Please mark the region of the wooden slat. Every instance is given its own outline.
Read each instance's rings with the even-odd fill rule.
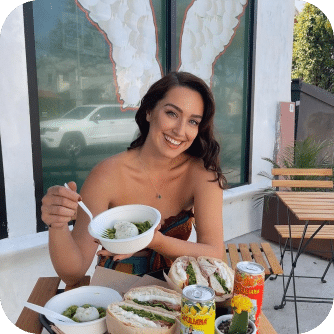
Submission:
[[[227,254],[225,247],[225,246],[224,244],[223,253],[222,260],[227,264],[229,265]]]
[[[332,169],[304,169],[286,168],[276,168],[272,169],[272,175],[288,175],[292,176],[297,175],[301,175],[308,176],[306,175],[313,176],[330,176],[334,175]]]
[[[272,180],[272,186],[275,187],[287,187],[306,188],[333,188],[333,183],[332,181],[312,180]]]
[[[334,239],[334,225],[325,225],[314,237],[314,239]],[[292,226],[291,227],[291,237],[297,239],[301,238],[304,230],[304,225],[294,225]],[[275,225],[275,228],[278,232],[283,238],[289,238],[289,226],[287,225]],[[311,236],[316,230],[321,225],[309,225],[306,232],[305,237],[307,239],[311,237]]]
[[[322,208],[318,206],[315,207],[311,206],[307,207],[307,205],[303,206],[299,206],[293,209],[294,212],[300,214],[305,214],[309,213],[316,214],[334,214],[334,209],[330,209],[327,207]]]
[[[277,191],[276,194],[280,196],[289,198],[293,197],[304,198],[328,198],[333,198],[334,193],[330,192],[313,192],[315,191],[309,192],[304,192],[286,191]]]
[[[70,286],[66,285],[65,290],[66,291],[82,286],[86,286],[89,285],[91,277],[89,276],[85,276],[78,284]]]
[[[250,243],[250,247],[252,251],[253,256],[255,261],[256,262],[264,267],[266,276],[267,275],[270,275],[271,273],[267,264],[262,254],[259,244],[255,243]]]
[[[269,243],[261,243],[261,246],[269,264],[271,269],[272,274],[277,275],[283,274],[283,270],[276,256]]]
[[[333,221],[334,219],[334,215],[332,214],[315,214],[309,213],[311,214],[296,214],[296,215],[299,220],[310,221],[325,221],[323,220],[329,221]]]
[[[251,254],[249,250],[249,246],[246,244],[245,244],[241,243],[243,244],[239,244],[239,248],[241,256],[243,261],[251,261],[253,260]]]
[[[238,254],[237,246],[234,244],[228,244],[229,256],[230,256],[231,266],[234,271],[235,268],[237,263],[240,262],[240,258]]]
[[[40,306],[44,306],[49,299],[56,295],[57,291],[60,281],[60,277],[42,277],[38,279],[38,280],[29,298],[28,297],[28,302],[39,305]],[[24,308],[16,323],[17,327],[27,332],[40,334],[43,328],[39,320],[39,314],[25,307]]]
[[[258,333],[261,334],[278,334],[273,327],[265,315],[261,312],[259,323],[259,328]]]

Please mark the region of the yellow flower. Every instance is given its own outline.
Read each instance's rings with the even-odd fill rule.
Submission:
[[[243,311],[245,311],[250,312],[253,306],[251,301],[249,297],[239,294],[233,297],[231,301],[231,305],[235,311],[239,314]]]

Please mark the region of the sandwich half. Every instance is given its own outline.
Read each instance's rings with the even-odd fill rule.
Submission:
[[[220,296],[226,294],[231,294],[233,289],[234,279],[234,274],[232,269],[222,260],[210,257],[201,256],[197,259],[199,266],[204,274],[208,279],[210,287],[215,290],[216,295]]]
[[[168,289],[158,286],[153,286],[149,286],[137,287],[129,290],[124,296],[125,301],[131,301],[135,304],[145,306],[149,309],[167,313],[171,312],[177,316],[180,315],[181,307],[181,298],[180,294],[173,290]]]
[[[174,261],[169,271],[168,276],[178,287],[182,289],[186,286],[196,284],[205,286],[209,286],[207,279],[203,275],[199,266],[195,258],[187,256],[181,256]]]
[[[111,333],[124,333],[129,332],[129,327],[133,329],[148,329],[155,330],[151,333],[170,333],[176,324],[176,319],[174,315],[149,309],[145,306],[141,306],[132,302],[126,301],[119,302],[110,304],[107,309],[107,321],[108,331],[112,330]],[[144,333],[146,331],[139,331]]]

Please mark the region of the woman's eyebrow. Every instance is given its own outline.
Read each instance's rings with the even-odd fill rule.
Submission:
[[[171,103],[168,103],[164,105],[166,106],[170,106],[174,108],[180,112],[183,113],[183,110],[177,106]],[[193,114],[194,115],[190,115],[193,117],[202,119],[202,116],[201,115]]]

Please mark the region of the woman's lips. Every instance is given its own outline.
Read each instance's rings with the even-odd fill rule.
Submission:
[[[178,148],[181,145],[182,141],[180,141],[173,139],[173,138],[166,135],[164,135],[164,137],[166,141],[169,145],[170,146],[174,148]]]

